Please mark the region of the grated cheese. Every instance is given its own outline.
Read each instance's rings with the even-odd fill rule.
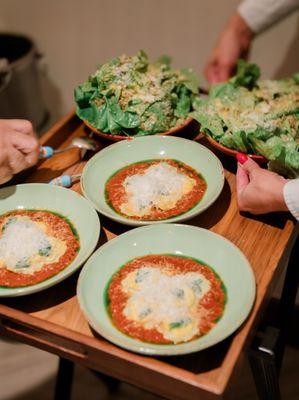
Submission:
[[[66,250],[66,245],[59,239],[49,236],[45,232],[47,228],[44,224],[35,222],[26,216],[18,216],[9,218],[4,226],[4,230],[0,238],[0,268],[4,267],[14,272],[30,274],[42,268],[46,264],[57,261]],[[51,249],[48,254],[41,254],[40,251],[44,249]]]
[[[183,196],[191,191],[195,184],[195,180],[180,172],[174,167],[165,162],[161,162],[151,166],[144,172],[129,176],[125,179],[123,184],[127,195],[128,200],[121,205],[121,211],[128,215],[141,216],[149,214],[153,207],[159,208],[162,210],[168,210],[174,208],[176,204]]]
[[[198,301],[210,290],[210,282],[201,274],[197,272],[190,272],[183,274],[178,274],[172,275],[167,272],[167,267],[163,271],[148,264],[141,268],[130,273],[122,282],[122,288],[129,296],[124,312],[125,316],[130,319],[139,322],[147,329],[157,329],[166,338],[176,343],[183,341],[187,341],[199,333],[200,310],[198,308]]]

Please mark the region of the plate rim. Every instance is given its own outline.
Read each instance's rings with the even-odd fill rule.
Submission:
[[[94,133],[100,137],[104,139],[108,140],[112,142],[116,142],[124,140],[131,140],[136,139],[141,137],[139,136],[134,135],[130,136],[121,135],[117,134],[113,135],[113,134],[104,132],[99,129],[95,127],[87,120],[82,119],[83,122],[87,127],[89,129]],[[158,132],[153,134],[145,135],[146,136],[159,136],[174,135],[179,134],[189,127],[193,121],[197,121],[190,115],[185,118],[185,119],[183,123],[177,126],[175,126],[163,132]]]
[[[72,265],[76,260],[75,258],[72,263],[56,274],[43,281],[33,285],[23,287],[13,288],[0,288],[0,298],[9,298],[29,295],[40,292],[49,288],[61,282],[66,279],[78,270],[88,259],[93,253],[96,246],[101,235],[101,224],[100,219],[98,214],[94,208],[91,202],[79,193],[72,190],[72,195],[79,196],[90,209],[94,216],[93,220],[95,224],[95,230],[99,232],[98,236],[94,235],[88,246],[85,251],[84,255],[82,257],[82,261],[77,265],[72,267]],[[1,188],[0,191],[15,187],[19,187],[38,186],[49,186],[49,184],[43,183],[22,183]],[[65,191],[69,191],[70,189],[54,185],[51,185],[52,190]],[[2,293],[2,289],[8,292],[6,293]],[[69,271],[66,270],[71,267]],[[62,276],[59,277],[60,273]]]
[[[79,307],[88,323],[95,332],[109,342],[125,350],[144,355],[155,356],[174,356],[194,353],[211,347],[221,342],[237,331],[250,316],[255,304],[257,291],[257,285],[253,269],[246,256],[235,244],[225,237],[217,233],[204,228],[191,225],[181,224],[169,224],[151,225],[146,225],[132,229],[108,241],[98,248],[86,262],[80,272],[77,283],[76,292]],[[171,348],[161,347],[161,349],[148,349],[146,343],[140,342],[140,346],[135,346],[119,344],[117,340],[111,339],[106,333],[99,330],[97,324],[88,314],[85,309],[86,305],[84,302],[82,294],[82,282],[88,270],[88,264],[92,263],[101,251],[112,246],[124,236],[130,236],[136,234],[135,231],[156,229],[160,229],[162,227],[168,227],[176,229],[185,228],[189,230],[202,231],[209,235],[218,237],[222,240],[231,245],[234,249],[243,259],[250,276],[250,296],[248,300],[248,304],[242,316],[238,320],[234,327],[227,330],[220,340],[214,339],[208,344],[200,346],[196,349],[180,350],[182,349],[178,344]]]
[[[153,221],[137,220],[129,219],[117,214],[113,209],[110,213],[105,211],[90,199],[84,185],[86,178],[87,171],[94,162],[103,155],[103,152],[108,153],[118,146],[120,147],[133,142],[129,139],[120,141],[112,144],[106,147],[93,156],[84,166],[80,180],[80,186],[83,194],[98,212],[108,218],[114,221],[125,225],[138,227],[139,226],[164,224],[171,223],[180,223],[191,219],[202,213],[212,206],[221,194],[225,183],[224,167],[218,157],[207,147],[195,141],[183,138],[162,135],[141,137],[133,139],[139,141],[155,139],[160,140],[180,141],[189,142],[199,146],[202,150],[212,155],[215,159],[218,165],[221,178],[221,181],[217,192],[206,205],[199,210],[196,210],[197,205],[195,205],[194,209],[189,210],[183,214],[166,219]]]
[[[239,150],[233,149],[227,147],[221,144],[210,135],[202,131],[200,131],[206,138],[213,147],[222,153],[228,155],[232,157],[236,157],[237,153],[241,152]],[[260,154],[246,153],[245,152],[246,155],[255,161],[262,164],[265,164],[270,161],[270,160]]]

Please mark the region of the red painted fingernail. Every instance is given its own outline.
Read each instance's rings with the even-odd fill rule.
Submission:
[[[236,156],[237,159],[240,164],[244,164],[248,159],[248,156],[246,154],[239,152],[238,152]]]

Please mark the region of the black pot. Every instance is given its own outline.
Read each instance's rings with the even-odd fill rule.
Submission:
[[[36,129],[40,129],[45,122],[47,113],[42,99],[39,81],[39,72],[38,64],[40,56],[33,41],[29,38],[25,36],[7,33],[0,33],[0,118],[22,118],[30,120]]]

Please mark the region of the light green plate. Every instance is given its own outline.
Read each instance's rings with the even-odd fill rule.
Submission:
[[[100,224],[98,216],[91,204],[83,197],[72,190],[53,185],[45,184],[22,184],[20,185],[7,187],[0,190],[0,215],[9,211],[17,209],[44,209],[60,213],[71,221],[79,234],[80,248],[78,255],[70,265],[56,275],[38,284],[21,288],[6,288],[0,287],[0,297],[11,297],[31,294],[48,288],[63,280],[72,274],[83,264],[93,251],[98,241],[100,233]]]
[[[121,223],[134,226],[159,223],[184,221],[191,218],[207,209],[217,198],[222,190],[224,182],[223,168],[217,157],[209,150],[205,147],[193,141],[181,138],[162,136],[148,136],[150,137],[135,138],[132,140],[125,140],[114,144],[101,151],[92,158],[84,168],[81,180],[81,186],[84,194],[93,204],[99,212],[108,217]],[[161,221],[147,221],[133,220],[125,217],[117,213],[106,203],[105,196],[105,185],[108,179],[116,172],[120,169],[130,164],[141,161],[152,159],[160,159],[162,158],[169,158],[178,160],[187,164],[193,168],[203,176],[207,183],[207,190],[200,202],[193,208],[184,214]]]
[[[138,353],[160,355],[174,355],[195,352],[206,348],[220,342],[236,330],[247,317],[252,307],[255,297],[255,280],[253,272],[247,260],[241,251],[229,241],[221,236],[204,229],[190,226],[173,224],[162,224],[137,228],[123,234],[107,243],[95,252],[82,269],[78,282],[77,293],[81,308],[91,326],[102,336],[119,346]],[[227,289],[227,301],[223,316],[213,329],[207,334],[191,342],[177,345],[159,345],[146,343],[133,339],[117,330],[112,323],[106,310],[104,298],[106,287],[113,274],[122,266],[133,258],[150,254],[162,254],[162,253],[182,255],[193,257],[202,261],[210,266],[219,274]]]

